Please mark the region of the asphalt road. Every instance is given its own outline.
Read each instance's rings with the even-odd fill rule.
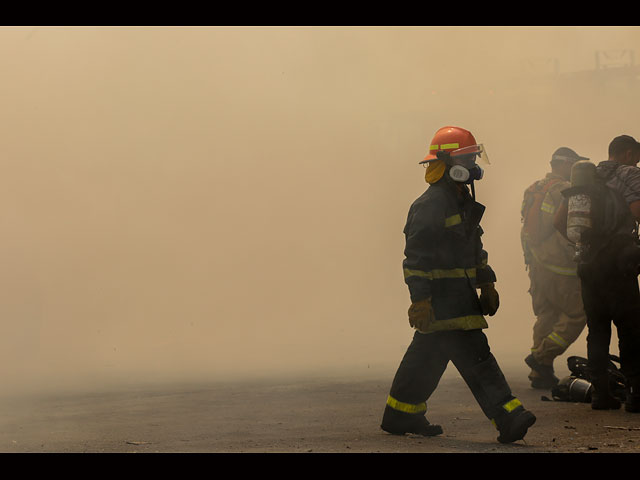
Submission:
[[[514,392],[539,418],[524,440],[506,445],[496,442],[497,432],[485,417],[456,371],[450,366],[429,403],[429,419],[444,426],[444,435],[428,438],[413,435],[395,436],[382,432],[379,425],[391,378],[358,378],[271,379],[249,382],[173,383],[113,388],[103,391],[70,392],[8,397],[0,401],[0,452],[95,453],[155,452],[164,453],[242,453],[514,453],[569,452],[601,453],[640,453],[640,415],[619,411],[592,411],[589,404],[545,401],[541,397],[552,398],[549,392],[531,389],[528,384],[525,367],[504,371]]]

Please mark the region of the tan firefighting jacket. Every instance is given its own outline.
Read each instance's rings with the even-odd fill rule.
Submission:
[[[574,249],[570,242],[559,233],[553,226],[553,219],[564,198],[560,192],[564,189],[570,187],[570,183],[555,173],[548,173],[544,178],[535,183],[526,190],[523,202],[522,213],[524,218],[526,214],[527,204],[527,193],[533,186],[546,190],[538,212],[540,216],[538,225],[537,240],[527,233],[525,224],[521,230],[521,241],[526,264],[530,265],[534,262],[548,270],[559,275],[576,276],[576,263],[573,258],[574,254]]]

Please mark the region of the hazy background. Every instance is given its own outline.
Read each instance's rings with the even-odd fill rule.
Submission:
[[[598,50],[628,62],[629,53],[640,49],[639,27],[4,27],[0,29],[0,167],[0,376],[5,393],[47,387],[95,386],[144,380],[262,378],[275,374],[312,375],[319,374],[392,375],[413,334],[405,315],[410,299],[402,276],[403,228],[410,203],[427,188],[420,162],[436,129],[451,124],[468,128],[486,147],[492,164],[477,187],[477,199],[486,206],[484,243],[497,276],[502,305],[486,332],[499,362],[520,362],[529,352],[533,319],[519,239],[522,190],[547,172],[550,155],[563,145],[597,161],[606,159],[609,140],[622,133],[640,137],[637,118],[640,95],[637,77],[602,78],[595,73]],[[569,352],[586,355],[585,334]]]

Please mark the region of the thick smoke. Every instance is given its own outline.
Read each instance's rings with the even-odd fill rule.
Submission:
[[[0,253],[0,371],[7,392],[169,379],[263,378],[274,374],[393,373],[412,335],[406,317],[409,298],[402,276],[403,228],[409,204],[427,188],[419,162],[436,128],[453,123],[471,130],[486,147],[492,162],[477,190],[478,200],[486,206],[484,243],[497,276],[502,308],[490,321],[489,337],[496,357],[521,362],[530,347],[532,315],[519,238],[521,192],[546,172],[552,151],[565,145],[596,161],[605,159],[608,142],[618,134],[640,135],[636,129],[637,78],[600,80],[594,72],[598,52],[630,52],[640,39],[640,29],[633,27],[186,27],[0,28],[2,123],[2,181],[0,211],[4,233]],[[570,351],[584,355],[584,335]]]

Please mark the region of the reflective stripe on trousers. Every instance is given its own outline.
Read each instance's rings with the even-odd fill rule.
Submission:
[[[513,411],[517,408],[522,406],[522,405],[521,401],[517,398],[515,398],[502,405],[502,407],[507,413],[511,413]],[[498,428],[495,419],[492,419],[491,421],[493,425],[497,428]]]
[[[396,410],[406,413],[414,414],[417,413],[426,412],[426,402],[422,402],[418,404],[412,404],[401,402],[389,395],[387,401],[387,405]]]
[[[561,336],[554,332],[550,333],[547,337],[560,346],[564,348],[568,348],[569,344],[566,340],[564,340]]]

